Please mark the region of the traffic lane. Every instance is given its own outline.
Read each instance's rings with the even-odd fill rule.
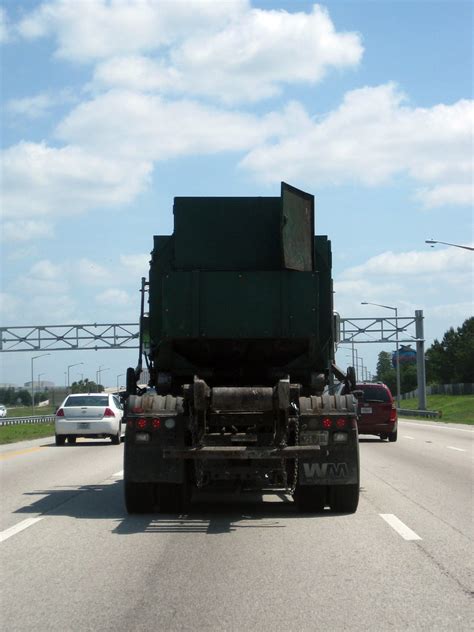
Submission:
[[[53,437],[6,445],[0,451],[0,489],[2,496],[0,507],[0,532],[15,525],[21,520],[41,514],[62,503],[67,499],[108,476],[123,469],[123,446],[114,446],[108,441],[79,439],[75,445],[55,446]]]
[[[424,438],[428,440],[436,440],[436,445],[442,445],[449,449],[457,448],[458,450],[466,452],[469,456],[473,457],[474,435],[474,430],[472,426],[460,424],[444,424],[431,422],[421,422],[413,420],[399,420],[399,435],[401,434],[406,438]]]
[[[445,450],[434,442],[417,446],[417,442],[404,438],[399,433],[399,442],[390,444],[374,440],[361,440],[361,483],[364,496],[376,512],[381,514],[394,513],[418,534],[429,532],[431,536],[420,543],[420,549],[438,564],[443,571],[465,588],[472,586],[473,523],[472,514],[473,488],[472,465],[465,456]],[[450,462],[445,461],[446,452],[450,457]],[[431,528],[434,522],[436,529]]]
[[[438,441],[436,437],[430,439],[426,436],[422,436],[418,439],[409,439],[399,434],[399,441],[392,444],[362,437],[360,441],[361,459],[361,484],[364,485],[364,472],[370,473],[372,479],[382,481],[388,486],[402,494],[410,501],[424,508],[455,528],[463,532],[469,532],[472,527],[473,472],[472,460],[468,454],[448,450],[442,441]]]
[[[430,629],[470,630],[470,598],[462,588],[420,549],[420,543],[402,539],[377,513],[363,492],[359,510],[352,516],[326,514],[312,517],[298,515],[292,502],[276,496],[257,497],[194,503],[191,514],[180,516],[126,516],[123,509],[122,484],[107,480],[53,510],[39,523],[1,544],[0,551],[3,597],[3,619],[6,629],[37,630],[148,630],[157,628],[165,630],[313,630],[318,628],[331,630]],[[429,530],[420,536],[430,539],[438,527],[434,518]]]

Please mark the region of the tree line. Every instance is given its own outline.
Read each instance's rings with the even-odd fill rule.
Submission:
[[[25,388],[18,389],[14,387],[2,387],[0,390],[0,403],[8,407],[17,406],[31,406],[32,402],[31,391]],[[86,378],[86,379],[75,382],[71,385],[71,393],[103,392],[104,386]],[[34,402],[37,406],[41,401],[51,400],[51,396],[55,389],[44,389],[34,393]],[[61,388],[60,392],[65,393]],[[62,394],[60,396],[62,401]],[[55,403],[61,403],[56,401]]]
[[[456,328],[452,327],[446,331],[441,341],[435,339],[432,345],[427,350],[425,354],[426,379],[428,384],[474,383],[474,316],[465,320],[461,326]],[[392,364],[392,356],[390,352],[383,351],[379,353],[376,372],[376,378],[388,385],[392,392],[396,393],[396,370]],[[417,377],[416,364],[400,364],[400,371],[401,393],[413,391],[417,386]]]

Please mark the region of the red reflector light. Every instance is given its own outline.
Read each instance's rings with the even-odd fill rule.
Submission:
[[[59,408],[56,413],[56,416],[59,417],[64,417],[64,410],[61,408]]]
[[[338,429],[342,429],[346,427],[346,419],[342,417],[336,420],[336,425]]]
[[[161,425],[161,420],[158,418],[154,418],[152,421],[153,430],[154,429],[159,429]]]
[[[144,418],[138,418],[136,421],[136,427],[141,430],[145,429],[147,425],[147,420]]]
[[[136,407],[132,408],[132,413],[143,413],[144,411],[142,407]]]
[[[115,413],[109,408],[107,407],[104,412],[104,417],[115,417]]]
[[[330,418],[324,418],[322,421],[323,427],[327,429],[331,428],[332,422]]]

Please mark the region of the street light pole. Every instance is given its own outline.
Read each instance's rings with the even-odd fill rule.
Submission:
[[[70,365],[68,365],[67,370],[67,387],[68,395],[70,392],[70,368],[71,368],[75,366],[83,365],[84,363],[85,362],[81,362]]]
[[[347,347],[339,346],[338,349],[345,349],[350,350],[353,352],[350,354],[345,354],[347,358],[348,357],[351,358],[352,362],[352,366],[354,367],[356,374],[356,379],[357,381],[358,365],[359,361],[358,352],[354,345],[353,341],[351,347]]]
[[[119,390],[119,379],[125,375],[126,374],[120,374],[116,376],[117,384],[117,394]]]
[[[32,407],[32,411],[34,415],[34,371],[33,367],[34,365],[34,360],[44,356],[51,355],[50,353],[44,353],[46,354],[42,354],[35,356],[34,355],[31,359],[31,389]]]
[[[109,368],[103,368],[103,365],[100,365],[98,370],[96,374],[97,387],[99,387],[101,377],[101,373],[105,371],[109,370]]]
[[[397,392],[396,394],[397,408],[400,408],[400,403],[401,385],[400,374],[399,341],[398,316],[398,308],[396,307],[373,303],[364,301],[360,303],[363,305],[373,305],[392,310],[395,314],[396,341],[396,374]]]
[[[474,247],[467,246],[463,245],[455,244],[447,242],[435,240],[425,240],[425,243],[433,245],[436,244],[441,244],[455,247],[465,249],[470,251],[474,251]]]

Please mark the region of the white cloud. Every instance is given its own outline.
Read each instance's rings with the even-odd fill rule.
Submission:
[[[106,157],[91,153],[78,146],[69,146],[61,148],[50,147],[44,143],[21,142],[3,151],[2,159],[2,183],[3,213],[6,218],[34,217],[44,215],[66,216],[95,208],[127,203],[141,191],[147,182],[152,167],[149,163],[137,160],[130,161]]]
[[[166,101],[158,96],[122,91],[111,91],[77,107],[58,126],[57,135],[62,141],[87,147],[88,151],[122,157],[127,160],[153,160],[158,161],[184,155],[197,154],[203,155],[227,151],[244,151],[264,141],[271,132],[281,128],[283,122],[274,118],[264,118],[240,112],[220,109],[188,100]]]
[[[96,302],[103,305],[108,306],[127,306],[131,304],[131,299],[127,292],[123,290],[114,288],[111,288],[96,296]]]
[[[366,325],[370,324],[373,318],[394,318],[394,311],[371,305],[360,305],[362,301],[397,307],[399,318],[414,318],[416,310],[422,310],[424,317],[424,332],[427,348],[436,336],[440,338],[449,327],[461,325],[464,320],[472,315],[473,297],[472,293],[474,274],[472,253],[454,248],[431,251],[385,252],[370,258],[360,265],[348,268],[334,278],[335,308],[343,318],[367,318]],[[361,344],[356,347],[365,360],[375,366],[377,353],[383,348],[392,351],[391,345]],[[409,327],[404,335],[407,339],[415,334],[414,324],[408,325],[409,320],[403,322]],[[368,341],[379,338],[374,333],[366,336]],[[364,321],[357,323],[362,326]]]
[[[134,255],[120,255],[120,263],[125,269],[128,277],[128,275],[137,282],[142,276],[147,276],[149,268],[150,256],[149,254],[138,254]]]
[[[16,283],[18,291],[29,297],[27,301],[42,300],[42,298],[63,296],[68,292],[70,286],[68,276],[64,272],[64,267],[54,263],[47,259],[36,261],[31,267],[28,273],[18,278]]]
[[[31,97],[27,97],[9,100],[6,104],[6,111],[12,114],[21,115],[33,119],[43,116],[54,104],[54,100],[50,95],[43,93]]]
[[[244,158],[240,164],[267,182],[283,179],[291,181],[296,179],[311,183],[336,184],[354,181],[370,186],[384,184],[397,174],[406,173],[422,188],[417,192],[427,206],[446,204],[468,204],[472,198],[473,165],[472,150],[474,111],[473,101],[462,100],[452,105],[438,105],[431,108],[413,108],[405,104],[406,99],[393,83],[380,86],[363,88],[347,93],[340,107],[312,123],[311,128],[257,147]]]
[[[18,220],[4,223],[2,230],[2,240],[10,242],[19,242],[42,238],[51,238],[54,234],[54,230],[52,224],[44,221],[28,220],[22,220]]]
[[[424,252],[412,251],[399,253],[385,252],[370,258],[364,264],[350,268],[343,272],[342,279],[360,279],[367,275],[386,278],[392,276],[400,278],[409,277],[429,277],[442,275],[456,283],[460,275],[464,278],[469,278],[473,272],[473,256],[469,251],[455,248],[446,248],[434,251],[428,250]]]
[[[337,33],[327,11],[315,4],[311,13],[291,13],[273,10],[250,10],[225,26],[221,31],[209,34],[200,32],[174,47],[168,56],[155,59],[134,56],[108,59],[96,68],[94,79],[98,85],[146,90],[157,90],[174,94],[183,93],[210,97],[225,102],[251,102],[279,94],[281,84],[314,83],[321,80],[329,68],[339,68],[358,65],[363,51],[359,35],[352,33]]]
[[[81,4],[81,14],[79,20],[76,1],[55,0],[45,3],[22,19],[16,28],[24,38],[51,36],[57,39],[57,55],[70,61],[100,62],[95,71],[94,82],[100,86],[137,90],[159,90],[174,95],[196,95],[210,97],[227,103],[256,101],[279,93],[283,84],[314,83],[321,80],[329,70],[356,66],[360,61],[363,51],[360,34],[337,32],[327,10],[315,3],[309,12],[292,12],[252,8],[247,0],[176,2],[153,0],[89,0]]]
[[[2,323],[15,322],[15,318],[20,304],[20,299],[16,294],[8,292],[0,292],[0,320]]]
[[[163,46],[167,46],[195,31],[219,29],[240,16],[244,11],[248,11],[248,0],[226,0],[226,2],[170,2],[166,0],[91,0],[81,3],[79,16],[77,0],[50,0],[24,17],[18,25],[18,31],[24,38],[35,38],[53,35],[58,43],[57,55],[63,58],[76,61],[87,62],[119,54],[153,50]]]
[[[102,265],[101,265],[94,261],[86,258],[82,258],[76,263],[72,264],[72,268],[76,283],[83,285],[101,286],[108,285],[112,279],[112,275],[110,271]]]
[[[49,110],[76,100],[70,89],[64,89],[56,93],[43,92],[29,97],[25,97],[14,99],[10,99],[5,105],[5,111],[10,114],[25,117],[31,119],[37,119],[47,114]]]
[[[446,328],[472,313],[472,299],[469,304],[466,299],[472,295],[474,273],[472,252],[454,248],[436,250],[399,252],[395,253],[388,251],[367,259],[364,263],[344,270],[336,276],[334,284],[335,292],[335,309],[344,317],[389,317],[394,315],[387,310],[371,306],[362,306],[360,301],[365,301],[399,307],[399,316],[407,316],[414,313],[415,309],[423,309]],[[453,306],[451,315],[449,306]],[[439,311],[439,306],[445,306]]]

